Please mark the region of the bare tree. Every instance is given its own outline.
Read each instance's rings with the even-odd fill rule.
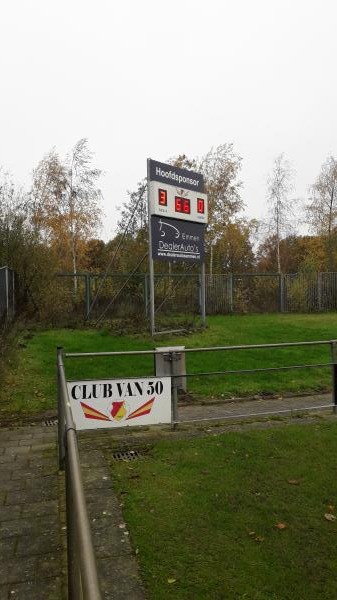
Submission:
[[[329,156],[323,164],[320,172],[315,182],[311,187],[312,194],[311,201],[308,207],[308,217],[314,231],[319,234],[326,236],[327,243],[328,266],[331,271],[335,267],[334,260],[334,239],[336,236],[337,214],[337,161],[333,156]]]
[[[289,194],[293,188],[294,172],[289,162],[284,157],[283,153],[275,158],[272,171],[267,181],[269,211],[269,232],[274,238],[276,246],[276,251],[277,271],[281,273],[280,241],[285,234],[289,225],[291,218],[294,213],[293,208],[294,199],[289,199]]]

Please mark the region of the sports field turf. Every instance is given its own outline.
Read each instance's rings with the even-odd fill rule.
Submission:
[[[337,316],[333,314],[301,315],[277,315],[221,316],[208,317],[208,327],[205,331],[153,340],[147,332],[134,335],[117,335],[106,330],[82,329],[54,329],[23,332],[17,342],[17,346],[10,359],[2,387],[2,401],[0,407],[1,413],[36,413],[55,406],[55,376],[56,346],[63,346],[65,351],[73,352],[153,349],[155,346],[184,345],[188,348],[242,344],[257,344],[296,341],[329,340],[337,338]],[[235,376],[199,376],[188,378],[188,389],[194,397],[205,400],[224,397],[296,392],[321,392],[331,389],[331,368],[317,369]],[[266,367],[320,362],[329,363],[331,359],[330,348],[320,346],[277,350],[266,349],[220,353],[194,353],[186,356],[187,373],[197,373],[215,370]],[[127,358],[123,357],[79,360],[66,360],[66,374],[69,379],[104,378],[127,376],[140,376],[153,374],[153,356]]]

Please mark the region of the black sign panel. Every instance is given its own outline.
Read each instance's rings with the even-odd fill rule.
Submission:
[[[171,165],[151,160],[150,161],[150,181],[157,181],[161,182],[181,188],[195,191],[204,192],[204,182],[202,174],[192,171],[175,167]]]
[[[198,262],[202,263],[204,260],[204,239],[205,225],[188,221],[162,217],[152,215],[151,220],[152,248],[152,256],[153,260],[161,260],[173,262],[175,261]]]

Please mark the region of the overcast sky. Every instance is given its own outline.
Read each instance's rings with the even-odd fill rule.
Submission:
[[[234,149],[244,159],[241,175],[247,217],[260,218],[265,208],[267,176],[277,155],[283,151],[296,170],[296,188],[294,195],[305,197],[327,155],[337,156],[337,1],[333,0],[174,0],[165,3],[158,0],[2,0],[0,13],[0,165],[11,171],[16,181],[28,186],[32,170],[47,151],[54,145],[62,156],[81,138],[86,137],[95,156],[95,165],[106,172],[101,184],[104,195],[104,240],[112,237],[118,216],[116,207],[127,199],[126,190],[135,188],[138,181],[146,175],[146,157],[162,161],[182,153],[192,157],[204,155],[211,147],[227,142],[234,144]]]

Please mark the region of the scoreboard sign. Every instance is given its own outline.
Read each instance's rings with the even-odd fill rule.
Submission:
[[[207,196],[205,192],[203,176],[199,173],[179,168],[166,164],[150,160],[149,203],[150,214],[160,216],[167,218],[173,218],[205,224],[208,222],[208,213]]]

